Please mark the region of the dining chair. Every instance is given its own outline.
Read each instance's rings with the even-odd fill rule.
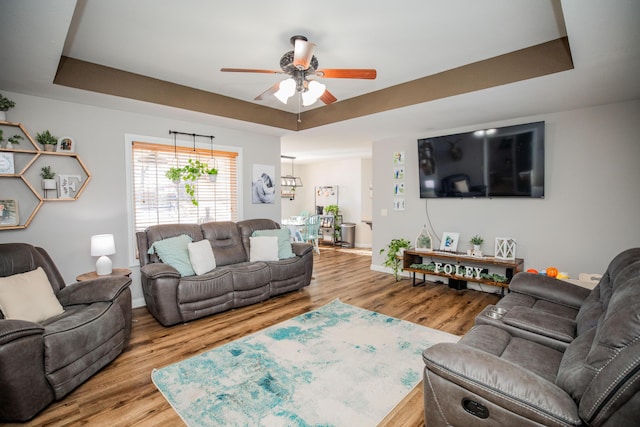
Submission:
[[[320,254],[319,247],[319,235],[320,215],[314,215],[308,217],[305,221],[305,226],[303,230],[303,240],[312,244],[315,249],[316,253]]]

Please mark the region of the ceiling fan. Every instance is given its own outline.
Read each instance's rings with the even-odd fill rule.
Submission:
[[[294,35],[290,40],[295,49],[287,52],[280,59],[281,71],[257,69],[231,68],[221,68],[221,72],[245,72],[252,73],[285,74],[290,78],[277,83],[256,97],[255,100],[261,100],[270,95],[274,95],[282,102],[286,104],[289,98],[297,92],[301,94],[303,106],[309,106],[313,104],[319,99],[325,104],[330,104],[337,101],[336,97],[327,90],[325,85],[308,77],[335,78],[375,79],[377,75],[376,69],[318,69],[318,59],[313,55],[316,45],[312,43],[304,36]]]

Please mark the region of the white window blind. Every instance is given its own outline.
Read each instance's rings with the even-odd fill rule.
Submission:
[[[238,221],[237,152],[197,149],[134,141],[132,145],[132,161],[133,195],[135,231],[142,231],[150,225],[174,223],[200,223],[212,221]],[[175,166],[183,167],[189,159],[198,159],[219,170],[217,181],[212,184],[207,177],[203,177],[196,182],[196,196],[199,206],[194,206],[189,195],[185,191],[184,182],[177,184],[169,180],[165,175],[169,168]]]

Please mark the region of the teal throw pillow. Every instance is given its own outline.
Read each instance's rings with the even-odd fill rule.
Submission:
[[[256,237],[263,236],[274,236],[278,237],[278,259],[285,259],[290,258],[295,256],[292,250],[292,247],[290,239],[290,231],[287,227],[283,229],[257,230],[253,232],[252,236]]]
[[[180,272],[181,276],[192,276],[196,274],[192,267],[189,256],[188,244],[192,242],[192,238],[189,236],[184,234],[182,235],[154,242],[149,250],[149,254],[152,254],[154,250],[162,261],[164,263],[170,265]]]

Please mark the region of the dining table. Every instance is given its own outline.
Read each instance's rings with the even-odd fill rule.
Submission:
[[[286,226],[290,230],[291,242],[300,242],[304,241],[303,236],[303,232],[306,225],[306,218],[299,216],[294,216],[289,218],[283,218],[281,222],[282,226]]]

